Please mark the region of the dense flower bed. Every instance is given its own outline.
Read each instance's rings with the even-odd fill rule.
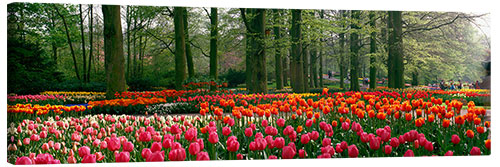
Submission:
[[[20,120],[16,122],[10,122],[8,132],[8,161],[17,164],[122,162],[165,161],[208,160],[259,159],[324,158],[417,156],[490,155],[490,122],[486,120],[486,110],[481,107],[476,107],[474,102],[466,102],[430,97],[428,101],[407,93],[399,94],[387,92],[383,95],[374,92],[368,93],[360,92],[330,93],[325,89],[322,94],[307,98],[300,95],[279,95],[258,103],[248,102],[244,97],[249,95],[234,97],[228,100],[220,99],[215,103],[207,101],[199,103],[200,116],[170,116],[153,114],[152,116],[95,114],[75,117],[62,117],[56,116]],[[123,105],[118,102],[105,101],[101,103]],[[466,114],[460,115],[462,107],[466,109]],[[261,98],[269,98],[267,94]]]

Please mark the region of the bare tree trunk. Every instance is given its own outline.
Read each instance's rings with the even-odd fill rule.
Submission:
[[[105,60],[106,75],[107,85],[106,98],[110,99],[114,97],[115,93],[119,93],[125,91],[126,87],[125,75],[124,70],[123,41],[122,30],[121,25],[120,6],[116,5],[102,5],[103,18],[104,22],[104,38]]]
[[[90,7],[89,27],[90,42],[89,55],[89,59],[87,75],[87,82],[90,82],[90,77],[91,67],[93,55],[93,6],[91,3],[89,9]]]
[[[274,42],[275,48],[275,69],[276,85],[276,89],[280,90],[283,89],[283,70],[282,58],[282,54],[281,52],[282,48],[280,44],[283,41],[280,41],[281,37],[279,23],[280,25],[280,14],[278,9],[273,9],[274,15],[273,20],[274,18],[274,26],[275,44]]]
[[[184,29],[186,44],[185,48],[186,50],[186,56],[188,71],[188,76],[190,77],[194,77],[195,75],[194,67],[193,58],[191,50],[191,46],[189,37],[188,24],[188,13],[186,8],[184,8],[183,15],[184,15],[183,18]]]
[[[79,8],[80,14],[79,12],[80,20],[80,25],[81,35],[82,47],[83,69],[83,78],[84,82],[88,82],[87,79],[86,68],[87,70],[86,60],[87,62],[86,57],[85,41],[84,32],[83,15],[82,5],[80,3]]]
[[[67,23],[65,19],[64,15],[61,14],[57,6],[54,5],[54,7],[58,15],[62,18],[65,29],[66,35],[70,49],[72,55],[74,67],[75,69],[75,73],[78,80],[81,80],[79,73],[78,66],[76,59],[76,56],[73,47],[69,32]]]
[[[218,30],[218,12],[217,8],[211,8],[210,17],[211,26],[210,27],[210,77],[215,80],[217,80],[218,76],[217,68],[218,64],[217,46]]]
[[[304,85],[304,80],[306,80],[304,77],[303,67],[303,63],[302,56],[303,58],[302,48],[302,44],[301,39],[302,41],[301,24],[302,20],[301,13],[302,10],[296,9],[292,9],[292,26],[290,34],[291,36],[292,44],[291,49],[292,47],[292,59],[290,62],[291,66],[290,71],[291,69],[291,77],[292,81],[291,84],[294,92],[298,93],[302,93],[306,91],[305,90],[306,85]]]
[[[131,19],[131,13],[130,6],[127,6],[126,10],[127,30],[127,61],[126,72],[126,76],[127,80],[130,80],[130,76],[131,76],[130,72],[131,54],[131,44],[130,35]]]
[[[174,16],[175,38],[175,69],[176,73],[175,84],[176,90],[182,90],[184,86],[182,86],[184,81],[187,77],[186,72],[187,72],[186,67],[186,50],[185,35],[183,21],[183,11],[186,10],[182,7],[175,7],[174,10]]]

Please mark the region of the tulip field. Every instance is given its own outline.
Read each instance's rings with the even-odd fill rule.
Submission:
[[[56,93],[16,97],[9,95],[8,110],[8,162],[17,165],[40,164],[137,162],[168,161],[237,160],[272,159],[349,158],[490,155],[491,149],[489,111],[483,106],[476,106],[479,100],[490,98],[489,91],[384,90],[361,92],[332,92],[325,88],[321,93],[238,94],[228,90],[210,91],[201,89],[186,91],[167,90],[152,92],[125,92],[115,94],[116,99],[105,100],[100,93]],[[168,105],[166,112],[159,111],[162,105]],[[179,110],[178,103],[188,107]]]

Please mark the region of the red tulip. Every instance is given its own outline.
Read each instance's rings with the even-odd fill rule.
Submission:
[[[348,146],[348,154],[350,158],[353,158],[358,157],[359,153],[359,151],[355,145],[350,145],[352,146]]]
[[[343,122],[341,126],[342,126],[342,129],[347,131],[348,129],[349,131],[349,123],[347,122]]]
[[[299,156],[300,158],[304,158],[307,157],[307,152],[305,150],[301,149],[297,152],[299,152]]]
[[[120,139],[119,139],[115,137],[111,137],[108,142],[107,145],[108,143],[108,149],[111,151],[115,151],[120,149],[121,147],[121,143]]]
[[[253,131],[252,128],[246,128],[244,134],[245,132],[245,136],[250,137],[253,135]]]
[[[424,146],[424,148],[430,152],[432,152],[434,150],[433,143],[429,141],[427,141]]]
[[[278,138],[274,139],[274,146],[279,149],[282,149],[284,147],[285,143],[285,141],[283,137],[276,137]]]
[[[375,137],[370,140],[370,144],[368,145],[370,145],[370,149],[374,150],[378,150],[380,147],[380,137]]]
[[[23,139],[23,145],[29,145],[30,143],[30,138],[27,138]]]
[[[227,150],[231,152],[236,152],[239,148],[240,145],[238,141],[237,140],[236,136],[230,136],[226,142]]]
[[[128,142],[124,142],[123,145],[123,151],[128,152],[132,152],[134,149],[134,144],[132,142],[126,141]]]
[[[301,137],[301,143],[303,144],[307,144],[310,140],[310,138],[308,134],[303,134]]]
[[[201,161],[210,160],[210,158],[207,152],[200,152],[198,153],[197,154],[196,160],[198,161]]]
[[[230,127],[226,127],[228,126],[224,127],[223,126],[222,132],[224,136],[228,136],[231,132],[231,131]]]
[[[267,158],[269,159],[277,159],[277,156],[273,155],[272,155]]]
[[[293,159],[293,157],[294,157],[296,153],[294,149],[293,148],[289,146],[285,146],[284,148],[283,146],[282,154],[282,158],[285,159]]]
[[[153,153],[152,152],[149,156],[148,158],[147,156],[146,162],[151,162],[164,161],[164,155],[165,155],[164,151],[158,151]],[[170,157],[170,154],[169,155]]]
[[[87,154],[89,155],[85,155],[82,160],[81,163],[96,163],[96,155],[94,154]]]
[[[144,148],[141,153],[141,156],[145,159],[147,159],[152,153],[150,149],[148,148]]]
[[[31,159],[29,157],[23,156],[24,157],[17,158],[15,164],[16,165],[32,165],[33,163]]]
[[[238,155],[237,153],[237,160],[242,160],[243,159],[243,155],[239,153]]]
[[[90,152],[90,148],[87,146],[82,146],[84,147],[80,147],[78,150],[78,155],[83,158],[85,156],[91,154]]]
[[[392,146],[388,145],[385,145],[384,149],[384,153],[388,155],[391,154],[392,150]]]
[[[395,137],[391,138],[390,143],[390,144],[393,148],[397,148],[399,145],[400,144],[398,138]]]
[[[261,123],[262,127],[267,127],[268,125],[268,121],[264,119],[264,121],[263,119]]]
[[[209,138],[208,141],[213,144],[217,143],[219,141],[218,134],[216,132],[212,132],[209,134]]]
[[[451,141],[453,144],[459,144],[460,140],[459,136],[455,134],[453,136],[452,134]]]
[[[331,139],[329,138],[324,138],[322,142],[322,146],[327,146],[331,145]]]
[[[103,156],[102,152],[97,152],[95,153],[97,161],[102,161],[104,158],[104,154]],[[116,156],[116,151],[115,154]]]
[[[453,154],[453,151],[449,150],[451,151],[446,152],[444,156],[453,156],[454,152]]]
[[[305,123],[306,127],[311,127],[313,122],[311,119],[307,119],[309,120],[306,120],[306,125]]]
[[[69,156],[67,160],[68,163],[76,163],[77,162],[75,157],[73,156]]]
[[[277,126],[282,127],[284,127],[285,123],[285,119],[281,118],[276,121],[277,125]]]
[[[139,141],[143,142],[147,142],[151,141],[151,137],[152,139],[150,132],[146,132],[148,131],[140,133],[139,138],[138,137]]]
[[[190,144],[189,148],[189,152],[191,155],[195,155],[197,154],[201,151],[200,146],[197,142],[194,142]]]
[[[184,161],[186,157],[186,153],[184,148],[180,148],[178,149],[174,149],[170,151],[169,156],[169,160],[172,161]]]
[[[189,128],[186,132],[184,136],[185,136],[185,139],[191,142],[195,141],[197,137],[197,129],[195,128]]]
[[[53,156],[48,153],[44,153],[46,154],[38,154],[34,160],[34,164],[53,164],[54,159]]]
[[[406,151],[404,155],[404,157],[414,157],[414,154],[412,150],[410,149]]]
[[[49,150],[49,146],[48,143],[44,143],[43,145],[42,143],[42,150],[47,151]]]
[[[479,148],[477,147],[473,147],[470,152],[470,155],[481,155],[481,152]]]

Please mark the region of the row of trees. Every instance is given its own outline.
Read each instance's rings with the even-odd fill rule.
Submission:
[[[180,7],[114,6],[113,11],[119,15],[106,14],[104,5],[75,5],[14,3],[9,5],[9,17],[16,19],[8,24],[20,35],[20,39],[37,42],[48,41],[41,45],[52,52],[52,57],[58,68],[68,77],[87,82],[91,80],[107,80],[99,76],[116,77],[112,71],[117,62],[116,68],[123,70],[124,78],[112,79],[122,85],[136,78],[151,77],[159,79],[170,78],[177,89],[182,89],[183,82],[188,78],[198,78],[204,74],[213,79],[219,79],[219,73],[231,69],[244,70],[246,74],[246,88],[251,92],[267,92],[268,81],[274,81],[278,90],[289,84],[295,92],[308,92],[309,88],[324,87],[323,74],[331,70],[339,73],[340,87],[345,89],[360,90],[358,78],[370,76],[370,88],[375,88],[377,80],[388,77],[388,86],[392,88],[402,88],[407,80],[412,80],[413,84],[419,84],[419,78],[426,83],[435,82],[439,79],[460,78],[466,80],[477,80],[480,75],[480,63],[489,48],[489,36],[483,37],[474,26],[475,20],[484,16],[452,12],[427,12],[316,10],[192,8]],[[105,18],[113,19],[116,31],[107,30]],[[106,38],[114,38],[108,40],[119,40],[121,46],[108,47]],[[111,61],[107,60],[120,56],[123,60]],[[127,86],[109,86],[121,90]],[[349,89],[345,83],[345,78],[349,78]],[[46,13],[39,13],[37,9],[44,9]],[[102,9],[102,15],[94,9]],[[118,52],[122,55],[109,56]],[[119,42],[108,41],[113,45]],[[110,51],[105,49],[118,49],[122,49]]]

